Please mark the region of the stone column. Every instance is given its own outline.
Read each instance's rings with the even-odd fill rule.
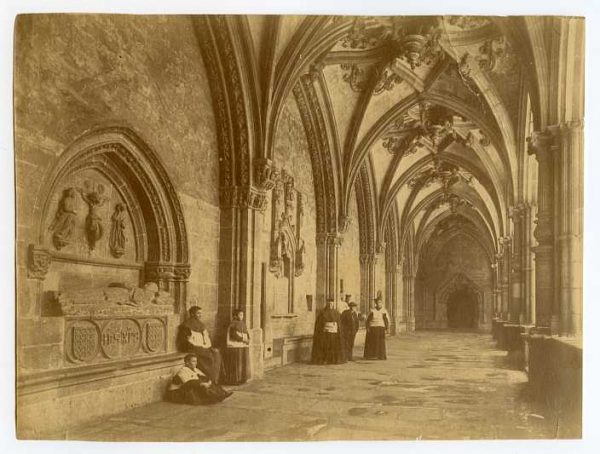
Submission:
[[[416,330],[415,329],[414,297],[415,275],[411,273],[407,273],[403,275],[403,284],[405,304],[406,320],[406,326],[408,332]]]
[[[397,289],[398,267],[394,265],[387,266],[386,275],[386,295],[387,305],[389,309],[390,321],[390,334],[397,334],[397,319],[398,305]]]
[[[582,222],[583,194],[582,158],[583,150],[582,127],[581,122],[571,122],[560,126],[559,149],[559,158],[558,175],[560,179],[557,186],[558,224],[559,231],[558,237],[560,280],[559,278],[560,290],[558,296],[560,311],[560,333],[564,335],[571,335],[582,334]]]
[[[361,313],[366,315],[370,309],[373,300],[375,296],[375,269],[377,261],[376,255],[373,253],[360,254],[361,293],[360,310]]]
[[[226,328],[230,320],[232,309],[237,308],[244,310],[251,340],[250,345],[251,378],[262,378],[264,371],[263,349],[264,343],[263,335],[264,313],[262,297],[261,273],[263,268],[262,264],[268,261],[268,257],[262,257],[263,247],[260,227],[264,222],[265,211],[267,203],[267,192],[273,188],[276,177],[276,171],[269,159],[258,159],[254,166],[254,185],[244,186],[236,186],[221,188],[220,200],[221,204],[219,258],[219,300],[217,322],[222,346]]]
[[[500,315],[501,308],[499,294],[499,262],[495,260],[490,266],[492,270],[492,298],[493,318],[498,318]]]
[[[523,227],[522,251],[523,255],[523,269],[522,273],[523,279],[523,298],[524,324],[535,324],[535,263],[532,248],[533,237],[532,232],[533,218],[533,207],[528,204],[523,204],[523,217],[522,221]]]
[[[254,187],[233,187],[221,189],[220,241],[219,248],[220,263],[219,268],[219,302],[217,318],[218,339],[220,344],[224,344],[225,330],[230,320],[233,308],[239,308],[245,311],[251,339],[250,350],[252,377],[257,378],[263,376],[263,335],[261,327],[261,312],[260,285],[255,285],[254,276],[259,277],[261,270],[259,221],[266,204],[263,193]]]
[[[512,323],[523,323],[525,319],[523,297],[523,261],[524,261],[522,244],[523,234],[523,217],[524,207],[521,203],[510,210],[509,216],[512,220],[513,224],[513,234],[511,264],[511,287],[509,307],[509,321]]]
[[[554,266],[554,157],[553,135],[548,132],[535,132],[529,140],[528,153],[535,154],[538,165],[538,212],[534,236],[538,243],[534,249],[535,255],[536,321],[537,326],[550,328],[551,332],[557,332],[558,326],[558,315],[555,311]]]
[[[501,237],[499,240],[499,251],[496,255],[496,259],[498,264],[498,287],[500,302],[500,316],[502,320],[508,321],[509,317],[509,281],[510,265],[509,261],[510,255],[510,251],[508,245],[509,237]]]
[[[331,232],[326,233],[317,233],[317,309],[323,308],[328,297],[337,301],[339,296],[338,265],[338,250],[342,243],[342,237],[339,233]]]

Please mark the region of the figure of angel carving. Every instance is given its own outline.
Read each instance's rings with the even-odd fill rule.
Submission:
[[[64,190],[61,200],[59,202],[57,211],[54,219],[49,228],[50,231],[53,231],[53,243],[56,249],[59,250],[71,243],[75,227],[77,211],[75,210],[76,206],[76,193],[75,189],[71,187]]]
[[[85,224],[86,236],[90,250],[94,250],[96,243],[103,235],[104,229],[102,220],[98,213],[98,209],[106,202],[107,198],[102,196],[104,192],[104,186],[99,183],[95,189],[91,189],[91,183],[86,181],[86,188],[89,190],[78,189],[83,199],[87,204],[89,209]]]
[[[125,233],[125,224],[127,216],[125,206],[121,203],[117,203],[111,219],[112,220],[112,224],[109,241],[109,245],[111,253],[114,257],[119,258],[124,254],[127,240]]]

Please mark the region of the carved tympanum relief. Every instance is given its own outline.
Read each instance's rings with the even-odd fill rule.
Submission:
[[[133,237],[132,224],[126,204],[113,184],[99,172],[92,170],[85,170],[68,176],[58,190],[51,197],[51,207],[56,207],[47,225],[48,243],[52,245],[55,251],[72,255],[91,256],[102,258],[121,258],[128,261],[137,261],[135,244],[128,239]]]

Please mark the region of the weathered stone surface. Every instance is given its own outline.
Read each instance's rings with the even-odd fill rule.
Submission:
[[[343,294],[352,294],[352,300],[358,304],[360,301],[360,263],[359,259],[360,253],[359,230],[359,224],[357,204],[355,189],[351,194],[348,214],[350,221],[346,231],[343,235],[343,241],[338,253],[338,271],[339,279],[343,279],[344,283]]]
[[[160,402],[107,418],[93,421],[73,430],[56,433],[56,437],[83,440],[154,441],[165,440],[208,441],[265,441],[350,440],[367,438],[371,440],[402,440],[551,438],[555,435],[552,413],[542,413],[522,396],[522,389],[527,379],[525,373],[511,370],[503,362],[503,353],[493,349],[493,340],[487,334],[445,333],[437,331],[399,337],[388,338],[388,361],[358,361],[341,365],[319,366],[296,364],[267,372],[265,378],[236,388],[233,396],[218,406],[178,409],[183,406]],[[360,356],[362,345],[356,345],[355,355]]]
[[[17,346],[32,346],[48,344],[59,344],[63,341],[64,319],[57,317],[45,317],[40,319],[21,319],[19,322],[19,328],[17,331]]]
[[[50,345],[44,345],[20,347],[17,352],[18,365],[22,368],[23,371],[29,370],[52,369],[58,369],[62,364],[62,344],[52,344]]]
[[[291,94],[286,101],[280,121],[280,125],[276,136],[273,162],[275,166],[281,169],[294,178],[294,186],[303,196],[304,211],[302,229],[302,238],[305,242],[305,265],[303,273],[294,280],[294,312],[298,317],[294,319],[282,319],[274,320],[271,327],[273,338],[313,333],[314,313],[307,310],[306,295],[316,295],[316,273],[317,269],[316,244],[316,212],[313,174],[308,145],[301,118],[294,98]],[[288,279],[284,277],[279,278],[268,272],[267,277],[267,303],[270,308],[270,312],[274,314],[283,314],[288,312]],[[270,237],[272,223],[268,222],[265,230],[266,242]],[[271,211],[271,202],[269,201],[267,212]],[[265,248],[269,249],[268,242]]]
[[[63,147],[84,131],[92,127],[125,119],[163,158],[172,178],[184,192],[217,204],[217,150],[212,104],[202,59],[190,20],[182,17],[62,15],[58,16],[20,16],[16,24],[17,48],[15,99],[17,136],[29,135],[29,143],[55,143],[54,153],[58,155]],[[26,149],[17,146],[17,156]]]
[[[192,248],[192,260],[204,257],[207,261],[192,263],[192,278],[200,279],[190,283],[191,291],[200,294],[200,280],[216,285],[216,277],[207,270],[216,269],[218,240],[218,156],[212,102],[203,61],[190,17],[179,17],[62,15],[58,16],[20,16],[16,23],[15,104],[17,209],[19,222],[18,233],[26,252],[26,244],[38,242],[39,232],[29,228],[40,220],[32,218],[33,207],[42,205],[48,196],[40,185],[65,148],[81,134],[94,128],[118,125],[130,128],[159,156],[181,199],[187,227],[191,233],[207,239],[203,249]],[[44,292],[100,286],[117,281],[139,283],[140,274],[137,270],[54,262],[44,284]],[[19,285],[19,312],[31,316],[40,316],[39,291],[36,283],[28,282]],[[108,241],[113,202],[102,216],[105,220],[103,241]],[[83,205],[80,210],[84,218],[87,210]]]
[[[168,381],[172,375],[181,365],[174,366],[168,366],[118,378],[105,379],[66,388],[55,388],[46,395],[51,400],[51,404],[45,399],[32,399],[28,401],[24,399],[19,408],[17,434],[19,438],[55,438],[57,433],[62,434],[71,430],[79,424],[118,411],[124,411],[150,402],[154,402],[161,399],[165,391]],[[58,436],[63,439],[63,434]],[[38,396],[43,397],[39,392]]]

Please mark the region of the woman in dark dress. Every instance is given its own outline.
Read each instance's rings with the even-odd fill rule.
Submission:
[[[233,315],[233,319],[228,328],[226,348],[224,360],[225,368],[225,383],[233,385],[244,384],[248,379],[250,374],[249,357],[249,334],[244,319],[244,312],[241,310],[236,310]]]

